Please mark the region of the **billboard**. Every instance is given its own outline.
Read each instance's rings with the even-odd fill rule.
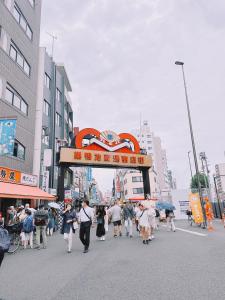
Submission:
[[[0,156],[5,155],[12,155],[13,157],[14,149],[14,143],[16,132],[16,119],[0,119]]]
[[[189,196],[190,205],[192,212],[193,217],[196,224],[198,224],[203,223],[204,219],[203,218],[203,214],[201,205],[200,198],[198,193],[190,193]]]

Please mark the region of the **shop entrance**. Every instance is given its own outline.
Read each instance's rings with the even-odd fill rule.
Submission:
[[[58,182],[58,200],[63,202],[65,197],[64,184],[65,170],[70,167],[88,167],[86,166],[101,168],[105,168],[136,169],[141,171],[143,178],[144,194],[145,198],[151,193],[150,187],[149,170],[152,166],[152,160],[151,156],[145,154],[145,151],[141,150],[137,140],[133,135],[126,133],[117,134],[110,130],[102,132],[92,128],[87,128],[78,132],[75,138],[75,147],[61,147],[60,152]]]

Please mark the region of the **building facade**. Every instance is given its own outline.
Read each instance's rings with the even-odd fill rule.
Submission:
[[[39,48],[38,87],[36,113],[35,137],[34,150],[33,173],[39,177],[39,184],[44,190],[48,189],[53,190],[56,194],[57,186],[58,173],[57,160],[57,156],[59,152],[60,146],[67,145],[71,145],[73,134],[73,113],[71,101],[69,94],[72,90],[67,73],[63,65],[56,64],[48,54],[45,48]],[[70,187],[73,183],[73,173],[71,169],[68,169],[65,175],[65,187]]]
[[[13,119],[16,123],[16,131],[13,152],[9,155],[0,155],[0,166],[4,166],[10,168],[19,170],[19,171],[32,174],[33,166],[35,127],[36,98],[37,90],[38,62],[40,27],[41,5],[41,0],[0,0],[0,119]]]
[[[218,195],[220,199],[220,201],[225,201],[225,163],[220,163],[215,166],[216,176],[216,181],[218,193]]]

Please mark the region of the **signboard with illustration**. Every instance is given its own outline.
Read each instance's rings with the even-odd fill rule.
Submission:
[[[77,134],[76,138],[76,142],[75,149],[71,148],[66,148],[62,147],[60,153],[60,163],[70,163],[75,165],[100,166],[105,167],[142,168],[150,168],[152,165],[152,161],[151,156],[142,154],[139,144],[136,138],[132,134],[126,133],[117,134],[114,132],[109,130],[102,132],[92,128],[87,128],[82,130]]]
[[[203,215],[202,208],[199,195],[198,193],[190,193],[189,196],[190,205],[192,212],[193,217],[196,224],[200,224],[203,223]]]
[[[14,143],[16,132],[16,119],[0,119],[0,156],[6,155],[10,155],[12,156],[14,152]]]
[[[38,180],[37,176],[32,175],[28,174],[22,173],[20,171],[7,168],[3,167],[0,166],[0,182],[4,182],[11,183],[19,184],[33,186],[37,186],[38,184]]]

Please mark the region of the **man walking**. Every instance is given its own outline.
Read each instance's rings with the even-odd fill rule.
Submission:
[[[34,223],[36,227],[36,237],[37,249],[40,250],[40,237],[42,234],[43,244],[43,248],[46,249],[47,245],[46,229],[48,222],[48,210],[47,212],[44,208],[44,205],[40,205],[38,210],[34,213]]]
[[[80,232],[79,236],[81,241],[84,246],[84,250],[83,253],[87,253],[89,251],[90,237],[90,229],[93,223],[94,215],[93,209],[90,207],[89,206],[89,201],[85,199],[82,204],[82,207],[79,214],[80,228]]]
[[[114,206],[109,209],[108,212],[112,217],[112,221],[114,226],[114,237],[117,237],[118,235],[122,236],[122,230],[121,213],[122,211],[120,206],[119,205],[119,201],[117,200],[114,205]]]
[[[125,224],[126,234],[128,238],[129,235],[131,239],[133,236],[133,219],[135,216],[134,208],[133,208],[132,204],[131,204],[127,202],[123,210],[123,212]]]

